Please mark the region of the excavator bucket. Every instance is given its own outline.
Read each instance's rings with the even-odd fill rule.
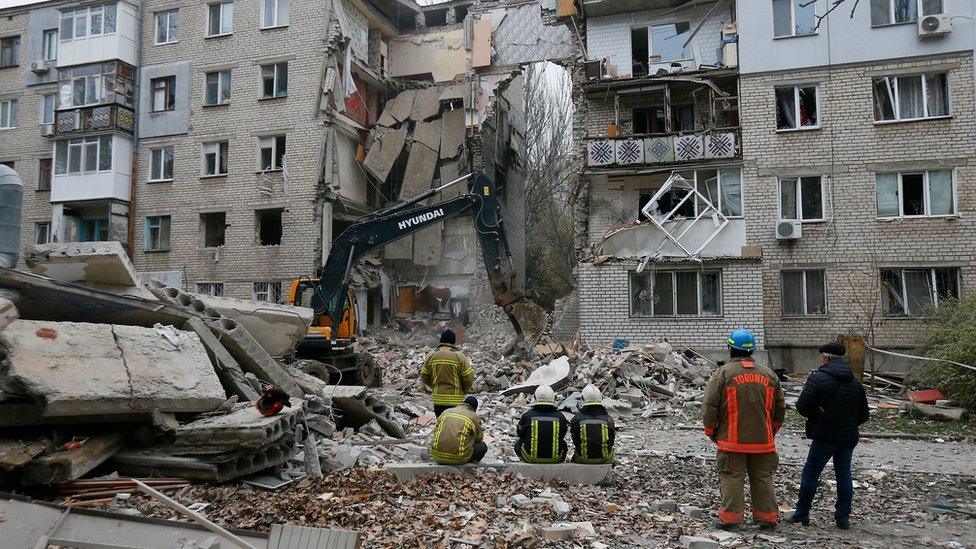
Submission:
[[[532,348],[539,340],[548,322],[548,316],[545,310],[518,291],[503,292],[493,285],[493,291],[497,304],[501,306],[508,316],[521,340],[522,347],[527,350]]]

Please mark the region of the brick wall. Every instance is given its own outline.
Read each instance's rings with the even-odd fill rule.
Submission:
[[[976,289],[973,240],[976,235],[976,171],[972,158],[976,133],[972,57],[968,54],[742,77],[740,98],[744,154],[744,193],[747,203],[748,243],[762,245],[766,329],[769,346],[808,346],[843,333],[864,334],[867,330],[866,312],[874,307],[879,266],[960,266],[963,294],[970,294]],[[958,216],[946,218],[878,220],[876,213],[876,172],[926,169],[954,169]],[[952,116],[948,119],[876,125],[873,117],[872,76],[925,71],[949,71]],[[804,224],[802,239],[788,243],[776,241],[773,228],[778,213],[778,177],[823,174],[830,222]],[[788,319],[781,316],[780,270],[805,266],[826,269],[828,316],[819,318]],[[774,85],[819,83],[821,129],[796,132],[775,132]],[[878,345],[911,346],[926,323],[920,319],[886,318],[878,330]]]

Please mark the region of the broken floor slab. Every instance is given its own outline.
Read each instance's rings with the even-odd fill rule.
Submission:
[[[444,223],[436,223],[415,233],[414,237],[413,264],[423,266],[430,266],[440,264],[442,258],[443,244],[442,238]]]
[[[403,149],[408,131],[403,128],[398,130],[376,132],[374,143],[370,147],[366,157],[363,162],[363,167],[381,182],[386,180],[393,166]]]
[[[441,132],[441,119],[436,119],[428,122],[418,122],[415,126],[413,136],[414,140],[419,141],[434,151],[438,151],[440,146]]]
[[[228,414],[203,418],[177,427],[175,445],[180,446],[190,446],[223,447],[228,450],[243,448],[257,448],[276,440],[295,429],[304,408],[304,401],[292,399],[290,406],[273,416],[263,416],[254,406],[249,404]]]
[[[405,200],[414,197],[431,188],[435,169],[437,164],[437,152],[416,140],[411,146],[408,161],[403,176],[403,180],[399,196],[400,200]]]
[[[401,92],[387,102],[384,109],[384,113],[387,113],[400,123],[410,118],[413,107],[416,94],[416,90],[412,90],[408,89]]]
[[[255,401],[259,396],[246,380],[245,375],[239,364],[215,336],[210,326],[198,317],[193,317],[183,325],[183,330],[195,332],[205,347],[217,374],[227,393],[237,396],[246,401]]]
[[[521,463],[480,463],[457,466],[450,466],[428,463],[390,463],[385,465],[384,469],[394,474],[399,482],[403,482],[416,477],[428,474],[474,473],[479,470],[490,469],[500,473],[511,472],[527,478],[549,480],[558,480],[570,485],[598,485],[609,481],[612,477],[612,464],[597,464],[593,465],[572,463],[550,464],[533,464]]]
[[[440,159],[447,159],[456,157],[459,153],[465,136],[465,113],[463,109],[454,109],[444,113],[442,117],[440,155]]]
[[[412,109],[410,114],[410,118],[416,121],[424,121],[437,116],[440,111],[440,97],[443,89],[437,87],[431,87],[417,90]]]
[[[121,243],[114,241],[92,242],[39,245],[28,251],[25,258],[28,268],[34,273],[64,282],[71,282],[121,295],[131,295],[150,299],[154,298],[142,287],[138,276]]]
[[[257,449],[206,456],[184,456],[178,446],[164,446],[141,450],[127,449],[115,454],[112,459],[112,464],[121,474],[135,476],[166,477],[175,477],[212,482],[222,482],[283,464],[297,453],[294,437],[285,436],[273,443]]]
[[[145,412],[154,408],[167,412],[200,412],[214,410],[227,398],[204,348],[196,334],[181,331],[175,344],[157,329],[103,324],[17,320],[0,335],[0,346],[5,349],[6,359],[0,367],[0,383],[5,393],[23,396],[43,405],[44,415],[49,417],[138,412]]]

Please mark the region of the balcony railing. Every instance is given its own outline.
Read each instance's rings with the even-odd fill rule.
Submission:
[[[134,131],[135,116],[133,111],[124,107],[111,105],[95,105],[56,112],[55,131],[57,136],[80,135],[99,131],[114,130],[123,132],[132,135]]]
[[[688,163],[712,159],[732,159],[741,158],[741,130],[737,128],[722,128],[697,133],[658,135],[638,135],[611,137],[585,137],[587,167],[623,167]]]

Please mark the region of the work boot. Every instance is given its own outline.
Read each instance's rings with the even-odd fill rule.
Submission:
[[[727,531],[731,531],[736,530],[740,527],[738,523],[727,523],[717,520],[715,523],[715,527],[722,530]]]
[[[849,519],[836,519],[836,527],[842,530],[849,530],[850,528],[850,523]]]
[[[772,531],[776,529],[777,525],[776,523],[768,522],[761,522],[760,525],[760,530],[765,531]]]
[[[798,515],[794,514],[793,516],[789,518],[789,522],[794,523],[799,523],[805,526],[810,526],[810,520],[809,515]]]

